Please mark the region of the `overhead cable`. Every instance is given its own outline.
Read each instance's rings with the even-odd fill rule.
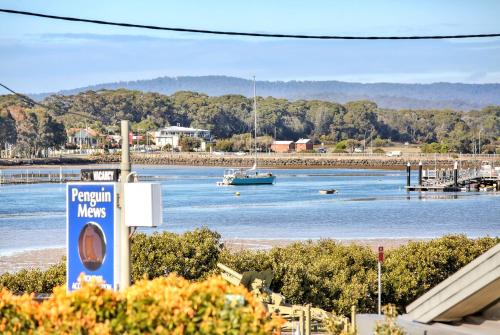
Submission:
[[[500,37],[500,33],[486,34],[468,34],[446,35],[427,35],[405,36],[353,36],[331,35],[315,35],[293,34],[261,33],[226,31],[198,29],[172,27],[167,27],[151,25],[136,24],[90,19],[45,14],[32,12],[7,9],[0,9],[0,12],[11,14],[30,16],[51,19],[78,22],[133,28],[168,31],[218,35],[241,36],[254,37],[277,38],[306,39],[339,40],[416,40],[439,39],[452,39],[479,38]]]

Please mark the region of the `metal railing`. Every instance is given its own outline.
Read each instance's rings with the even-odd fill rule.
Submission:
[[[61,168],[59,172],[55,171],[31,170],[0,170],[0,185],[26,184],[45,183],[61,183],[69,181],[80,181],[80,170],[62,170]]]

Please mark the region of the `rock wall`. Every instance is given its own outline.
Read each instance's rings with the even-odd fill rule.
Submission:
[[[421,160],[426,168],[432,168],[436,165],[440,167],[451,168],[456,158],[441,158],[436,160],[432,157],[396,157],[374,156],[333,156],[329,155],[303,156],[294,155],[286,156],[263,156],[259,157],[259,167],[266,168],[360,168],[383,169],[405,169],[407,162],[411,163],[413,170]],[[187,153],[155,153],[153,154],[132,154],[132,163],[143,165],[174,165],[197,166],[244,167],[251,167],[255,161],[252,156],[216,156],[207,154]],[[121,155],[99,155],[82,158],[78,157],[70,157],[24,160],[0,160],[0,166],[46,165],[76,165],[99,164],[116,164],[120,162]],[[462,158],[460,162],[462,167],[470,167],[479,166],[482,159]],[[496,166],[500,165],[500,156],[494,159]]]

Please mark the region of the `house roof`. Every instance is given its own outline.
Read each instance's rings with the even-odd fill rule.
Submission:
[[[298,144],[305,144],[310,142],[312,140],[308,139],[299,139],[299,140],[295,142]]]
[[[89,129],[81,128],[71,128],[67,130],[67,134],[70,136],[86,138],[84,137],[96,137],[99,135],[98,134],[95,130],[88,128]]]
[[[179,132],[209,132],[209,130],[193,128],[189,127],[173,126],[168,126],[170,127],[165,127],[158,130],[162,131]]]
[[[274,141],[273,144],[282,145],[289,145],[293,143],[293,141],[286,141],[282,140],[284,141]]]

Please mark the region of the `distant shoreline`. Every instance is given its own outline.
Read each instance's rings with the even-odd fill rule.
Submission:
[[[464,167],[478,166],[483,160],[492,160],[499,164],[500,156],[486,158],[482,157],[459,157],[447,156],[434,159],[434,155],[412,155],[397,157],[391,157],[376,155],[332,155],[328,154],[318,155],[311,154],[297,155],[292,155],[261,154],[259,158],[259,167],[270,169],[299,169],[308,168],[323,169],[340,168],[373,169],[404,170],[408,161],[415,168],[421,160],[426,168],[442,167],[451,168],[456,160]],[[153,154],[132,154],[132,164],[152,166],[235,167],[249,167],[253,165],[253,157],[249,156],[222,155],[217,156],[206,153],[157,153]],[[17,168],[39,168],[64,166],[85,167],[96,165],[103,165],[120,164],[120,155],[96,155],[98,156],[53,158],[26,160],[12,160],[0,159],[0,169]]]

